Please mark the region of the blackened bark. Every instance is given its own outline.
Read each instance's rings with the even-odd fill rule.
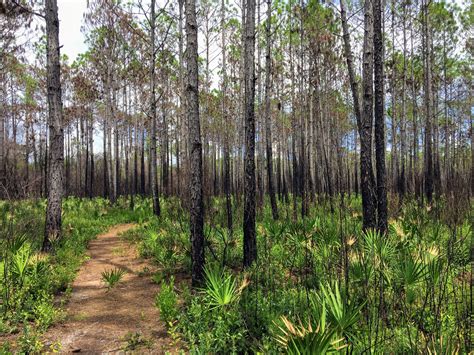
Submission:
[[[265,121],[266,143],[267,170],[268,188],[272,212],[272,216],[275,221],[279,218],[274,186],[273,167],[272,140],[271,123],[270,88],[271,90],[271,8],[272,4],[271,0],[267,0],[267,10],[266,33],[266,64],[265,72],[266,70],[265,87]]]
[[[383,54],[384,50],[383,45],[382,20],[382,9],[381,0],[373,0],[374,24],[374,68],[375,104],[374,108],[375,124],[375,137],[376,159],[377,185],[377,227],[380,233],[385,234],[387,230],[387,199],[386,182],[385,159],[385,133],[384,110],[384,88],[383,65]]]
[[[227,228],[230,237],[232,234],[233,225],[232,210],[232,205],[230,187],[230,159],[229,136],[227,128],[225,131],[224,148],[224,191],[226,202],[226,206]],[[222,113],[224,122],[227,124],[229,119],[226,106],[227,88],[227,81],[226,44],[225,17],[225,1],[221,0],[221,20],[222,42],[222,70],[223,74],[222,85]]]
[[[156,59],[155,48],[155,33],[156,23],[155,4],[155,0],[151,0],[150,30],[151,32],[151,51],[150,74],[151,95],[150,102],[150,114],[152,127],[151,130],[150,145],[151,143],[150,154],[151,165],[150,174],[150,182],[152,194],[153,212],[156,216],[160,216],[160,205],[158,193],[157,178],[156,153],[156,135],[157,131],[156,116],[156,96],[155,63]]]
[[[407,151],[406,144],[406,80],[407,64],[406,60],[407,44],[406,32],[407,4],[405,1],[402,5],[403,9],[403,62],[402,85],[402,110],[400,118],[400,141],[401,145],[400,160],[400,175],[398,183],[399,199],[400,197],[400,204],[402,203],[406,190],[406,155]]]
[[[256,229],[255,225],[256,221],[255,215],[256,203],[255,156],[255,111],[254,107],[255,97],[255,15],[255,0],[245,0],[245,11],[244,64],[244,98],[245,146],[244,177],[244,209],[243,230],[244,234],[243,239],[243,264],[245,268],[249,266],[257,259]]]
[[[61,237],[61,221],[63,186],[63,179],[64,143],[63,120],[60,74],[59,20],[58,15],[57,0],[45,0],[45,7],[46,28],[47,40],[47,90],[49,113],[49,182],[45,229],[45,234],[42,247],[42,251],[50,251],[52,247],[52,241]]]
[[[140,150],[141,148],[140,155],[140,165],[141,169],[140,182],[140,192],[143,197],[146,193],[146,184],[145,180],[146,176],[145,165],[145,127],[143,123],[141,126],[141,140],[140,145],[141,143]]]
[[[371,0],[366,0],[364,7],[365,12],[364,19],[364,41],[363,64],[363,110],[360,133],[361,150],[360,159],[361,192],[362,196],[363,216],[363,228],[368,229],[375,228],[376,224],[376,215],[375,184],[372,163],[372,138],[373,116],[373,12]]]
[[[103,167],[103,198],[107,198],[109,193],[108,176],[108,171],[107,150],[107,118],[105,114],[104,118],[103,127],[104,125],[103,134],[103,162],[104,160]]]
[[[86,148],[85,157],[85,171],[84,175],[85,179],[84,183],[85,197],[89,197],[90,193],[89,188],[89,171],[90,167],[89,162],[89,121],[86,117],[85,124],[85,139],[84,143]]]
[[[203,280],[203,269],[205,260],[204,247],[204,214],[203,193],[202,178],[203,180],[202,167],[202,148],[200,128],[199,111],[198,72],[198,49],[197,28],[195,0],[185,0],[186,27],[186,33],[187,47],[186,51],[187,67],[187,80],[186,93],[189,129],[189,145],[191,149],[190,166],[191,166],[190,203],[190,220],[192,268],[192,282],[193,286],[197,286],[201,284]]]
[[[428,4],[425,3],[423,7],[423,29],[424,35],[423,48],[424,70],[424,90],[425,118],[425,153],[424,160],[425,188],[425,193],[429,203],[432,201],[434,185],[433,166],[432,143],[432,93],[431,95],[432,87],[430,49],[431,42],[430,37]]]
[[[300,161],[299,168],[299,181],[301,201],[301,215],[304,219],[308,214],[307,185],[306,166],[307,168],[306,155],[306,119],[304,109],[304,105],[305,101],[302,95],[303,93],[304,79],[301,73],[303,71],[304,63],[303,39],[304,37],[303,14],[302,9],[300,12],[300,29],[299,27],[300,37],[299,70],[300,71],[299,84],[300,107],[299,128],[299,140],[300,144],[299,151],[300,156],[299,161]],[[300,1],[300,8],[304,9],[303,1]]]
[[[6,180],[6,175],[5,152],[5,130],[6,108],[6,103],[3,101],[6,100],[7,94],[6,96],[5,82],[6,78],[5,71],[2,70],[0,73],[0,91],[1,98],[0,107],[0,198],[5,198]]]
[[[90,116],[89,137],[88,135],[89,140],[90,152],[90,168],[89,189],[89,198],[92,198],[94,193],[93,190],[94,184],[93,186],[95,173],[94,170],[94,160],[93,141],[93,137],[94,133],[93,126],[93,118],[92,109],[91,111]]]
[[[115,114],[116,110],[116,89],[117,88],[113,87],[112,111],[114,119],[114,156],[115,160],[114,173],[113,185],[114,189],[114,199],[116,200],[119,195],[120,195],[121,191],[121,185],[120,162],[119,139],[119,135],[118,118]]]

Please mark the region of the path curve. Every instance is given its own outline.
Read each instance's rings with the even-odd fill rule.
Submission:
[[[148,342],[148,347],[140,347],[134,352],[161,354],[172,350],[171,339],[168,337],[163,323],[159,321],[159,313],[154,304],[154,298],[159,290],[159,286],[153,283],[149,276],[142,276],[145,268],[153,269],[147,262],[139,257],[134,246],[119,237],[119,234],[133,228],[135,224],[122,224],[113,227],[90,242],[88,253],[90,258],[82,265],[72,286],[72,295],[66,306],[67,317],[64,321],[52,327],[46,334],[44,338],[44,344],[61,343],[61,353],[85,353],[94,354],[113,353],[122,352],[127,343],[124,339],[127,334],[141,334],[141,338]],[[127,271],[119,284],[108,292],[101,279],[101,272],[115,268],[121,268]]]

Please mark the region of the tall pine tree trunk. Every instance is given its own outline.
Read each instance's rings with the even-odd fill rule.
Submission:
[[[243,239],[243,264],[245,268],[249,266],[257,259],[256,228],[256,219],[255,215],[256,205],[255,154],[255,110],[254,106],[255,98],[255,0],[245,0],[245,7],[244,49],[244,99],[245,143],[244,178],[244,209],[243,230],[244,234]]]
[[[204,246],[204,215],[203,192],[202,179],[203,181],[202,164],[202,149],[199,114],[198,68],[198,43],[197,34],[196,7],[195,0],[185,0],[187,52],[187,82],[186,93],[189,128],[189,145],[191,150],[190,159],[191,174],[190,189],[190,219],[192,270],[192,285],[196,286],[202,283],[203,277],[203,270],[205,259]]]
[[[160,216],[160,205],[158,193],[157,178],[156,153],[156,135],[157,131],[156,116],[156,102],[155,57],[156,57],[155,50],[155,31],[156,25],[155,4],[155,0],[151,0],[150,30],[151,32],[151,51],[150,74],[151,97],[150,100],[150,116],[152,121],[151,136],[150,145],[151,143],[150,153],[151,167],[150,174],[151,180],[150,182],[152,194],[153,212],[156,216]]]
[[[363,212],[363,229],[375,228],[376,224],[376,216],[375,183],[373,174],[372,159],[372,138],[373,116],[373,20],[372,0],[366,0],[364,7],[365,12],[364,19],[363,82],[363,109],[360,133],[361,150],[360,157],[361,173],[360,171],[361,181],[361,188]]]
[[[232,206],[230,184],[230,147],[228,129],[225,130],[224,147],[224,191],[226,202],[226,206],[227,228],[230,237],[232,234],[233,225]],[[221,0],[221,20],[222,42],[222,70],[223,74],[222,83],[222,113],[226,126],[228,123],[228,115],[226,102],[227,94],[227,78],[226,47],[225,15],[225,0]]]
[[[61,237],[61,221],[63,186],[63,181],[64,141],[62,104],[60,74],[59,22],[58,15],[57,0],[45,0],[45,8],[47,43],[47,90],[49,113],[49,182],[45,229],[45,234],[42,247],[42,251],[50,251],[52,247],[52,241]]]
[[[423,46],[424,72],[424,93],[425,115],[425,144],[424,165],[425,185],[424,183],[425,193],[429,204],[432,200],[434,186],[433,167],[432,142],[432,93],[431,95],[432,86],[430,48],[431,43],[430,36],[428,3],[423,4],[423,33],[424,37]]]
[[[383,57],[384,49],[383,45],[382,20],[382,9],[381,0],[373,0],[374,24],[374,94],[375,136],[376,161],[377,183],[377,228],[383,235],[387,229],[387,199],[386,182],[385,159],[385,133],[384,110],[384,88],[383,65]]]
[[[274,186],[273,169],[272,139],[271,124],[271,111],[270,100],[271,78],[271,8],[272,5],[271,0],[267,0],[267,9],[266,32],[266,55],[265,69],[266,73],[265,84],[265,121],[266,143],[267,170],[268,186],[273,219],[276,220],[279,218]]]

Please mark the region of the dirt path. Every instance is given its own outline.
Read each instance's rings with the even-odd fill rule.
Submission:
[[[88,254],[91,258],[83,264],[72,287],[72,295],[66,306],[67,316],[65,320],[48,331],[45,336],[45,344],[61,342],[61,352],[100,353],[114,353],[121,352],[129,343],[125,338],[133,334],[138,339],[142,340],[141,345],[133,351],[140,353],[162,353],[169,351],[173,352],[173,347],[162,322],[159,321],[159,314],[154,304],[154,298],[159,289],[158,285],[152,283],[149,276],[138,275],[147,267],[151,266],[139,258],[134,247],[122,239],[117,235],[135,226],[131,224],[124,224],[113,227],[107,232],[100,235],[90,243]],[[121,268],[127,271],[119,284],[108,292],[101,279],[101,272],[115,268]]]

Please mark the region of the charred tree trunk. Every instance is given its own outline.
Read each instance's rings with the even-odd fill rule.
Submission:
[[[199,114],[198,68],[198,49],[197,28],[195,0],[185,0],[187,53],[187,81],[186,92],[189,128],[189,145],[191,150],[190,163],[191,168],[190,195],[190,219],[192,270],[192,282],[193,286],[197,286],[203,282],[203,271],[205,259],[204,246],[204,215],[203,192],[202,179],[203,181],[202,164],[202,149]]]
[[[384,235],[387,230],[387,199],[386,182],[385,159],[385,133],[384,110],[384,88],[383,65],[383,56],[384,50],[383,46],[382,13],[382,9],[381,0],[373,0],[374,24],[374,67],[375,105],[374,109],[375,123],[375,138],[376,160],[377,184],[377,228]]]
[[[256,216],[255,218],[256,208],[255,151],[255,107],[254,109],[255,96],[255,0],[245,0],[244,57],[244,98],[245,144],[244,179],[244,209],[243,230],[244,234],[243,239],[243,264],[245,268],[249,266],[257,259],[256,228]]]
[[[42,247],[42,251],[50,251],[52,247],[52,241],[61,238],[61,221],[63,186],[63,180],[64,142],[63,123],[62,100],[60,76],[60,57],[59,34],[59,26],[57,0],[46,0],[45,5],[46,28],[47,38],[47,87],[49,114],[49,182],[45,229],[45,234]]]
[[[267,0],[267,10],[266,33],[266,56],[265,69],[266,73],[265,84],[265,121],[266,143],[267,171],[268,187],[273,219],[276,220],[279,218],[274,186],[273,167],[272,141],[271,122],[270,90],[271,88],[271,7],[272,5],[271,0]]]
[[[429,17],[428,4],[423,4],[423,31],[424,35],[423,48],[424,70],[424,93],[425,115],[425,144],[424,167],[425,182],[424,186],[427,199],[429,203],[432,201],[434,185],[433,166],[432,143],[432,93],[431,95],[432,87],[430,48],[431,42],[430,38]]]
[[[233,227],[232,208],[230,185],[230,155],[229,138],[228,130],[225,130],[224,147],[224,191],[226,202],[226,207],[227,227],[229,236],[231,236]],[[222,70],[223,74],[222,83],[222,113],[225,124],[228,125],[228,115],[226,102],[227,92],[227,79],[226,46],[225,16],[225,1],[221,0],[221,19],[222,41]]]
[[[363,65],[363,112],[360,133],[360,139],[361,147],[360,160],[361,170],[360,174],[361,178],[361,188],[363,212],[363,228],[368,229],[375,228],[376,224],[376,215],[375,184],[372,163],[372,138],[373,116],[373,29],[373,17],[372,0],[366,0],[364,7],[365,11],[364,20],[364,42]]]
[[[156,118],[156,100],[155,67],[156,56],[155,51],[155,31],[156,25],[155,4],[155,0],[151,0],[150,30],[151,32],[151,51],[150,74],[150,79],[151,93],[150,104],[151,130],[150,145],[151,143],[150,154],[151,165],[150,176],[150,182],[152,194],[153,212],[156,216],[160,216],[160,205],[158,193],[157,178],[156,153],[156,135],[157,131]]]

